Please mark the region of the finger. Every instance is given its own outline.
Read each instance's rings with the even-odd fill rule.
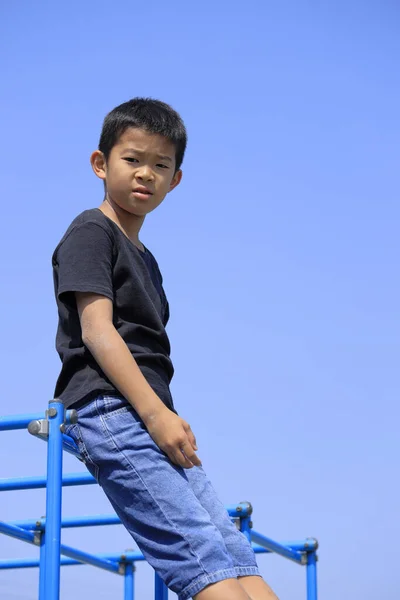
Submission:
[[[192,446],[194,450],[198,450],[196,439],[194,434],[189,424],[185,424],[187,425],[185,428],[187,435]]]
[[[194,465],[179,448],[175,449],[177,450],[171,450],[171,451],[168,456],[169,456],[170,460],[176,465],[186,469],[192,468]]]
[[[191,443],[187,442],[181,446],[181,451],[184,456],[194,465],[197,466],[201,466],[202,463],[195,453],[192,447]]]

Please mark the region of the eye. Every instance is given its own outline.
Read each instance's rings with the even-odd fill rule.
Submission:
[[[136,158],[130,157],[125,157],[124,160],[131,163],[138,162],[139,162]]]
[[[169,167],[167,165],[159,163],[159,164],[156,165],[156,166],[164,169],[168,169]]]

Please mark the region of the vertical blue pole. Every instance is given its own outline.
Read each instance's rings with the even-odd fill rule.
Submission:
[[[315,551],[307,553],[307,564],[306,568],[307,572],[307,600],[317,600],[317,568],[316,563],[317,559],[317,555]]]
[[[251,520],[250,516],[245,516],[247,517],[240,517],[240,530],[247,538],[250,543],[251,541]]]
[[[39,577],[39,600],[45,600],[45,596],[46,592],[45,587],[46,582],[45,575],[45,531],[41,531],[40,536],[40,554]]]
[[[135,568],[133,563],[127,563],[125,564],[124,587],[124,600],[134,600],[134,572]]]
[[[168,600],[168,589],[161,578],[159,577],[157,573],[155,573],[155,597],[154,595],[155,600]]]
[[[50,401],[47,413],[49,428],[48,440],[47,473],[46,512],[45,555],[45,593],[44,600],[59,600],[60,586],[60,554],[61,530],[62,473],[62,435],[60,427],[64,420],[64,408],[61,402],[57,401]]]

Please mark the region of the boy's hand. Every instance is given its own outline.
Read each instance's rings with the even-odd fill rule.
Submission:
[[[195,453],[197,447],[195,437],[188,423],[166,407],[160,411],[152,415],[146,419],[145,424],[149,433],[155,442],[163,452],[165,452],[173,463],[184,468],[191,468],[194,466],[201,466],[201,462]]]

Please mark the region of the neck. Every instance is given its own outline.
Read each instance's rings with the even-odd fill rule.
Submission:
[[[121,209],[107,194],[103,202],[99,208],[106,216],[116,223],[131,241],[136,244],[140,244],[139,239],[139,233],[145,219],[145,216],[138,216]]]

